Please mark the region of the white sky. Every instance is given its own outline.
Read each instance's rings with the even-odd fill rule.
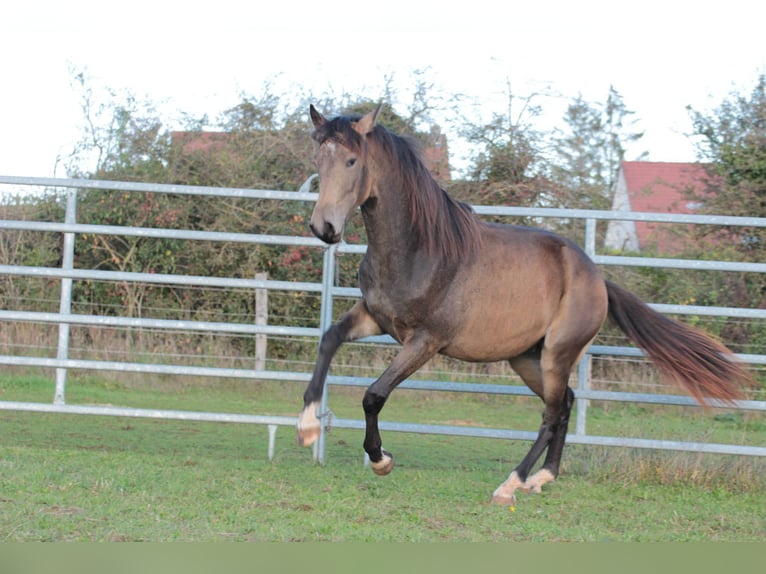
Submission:
[[[394,73],[400,95],[406,90],[406,79],[414,69],[430,68],[430,78],[447,93],[462,93],[486,103],[485,112],[503,110],[508,82],[520,97],[547,87],[566,99],[539,101],[549,112],[543,120],[548,128],[560,122],[566,102],[580,93],[590,102],[603,102],[613,84],[646,134],[632,154],[648,151],[653,161],[693,161],[694,151],[684,134],[691,130],[686,105],[703,111],[717,106],[732,90],[750,92],[759,74],[766,73],[766,3],[740,0],[687,2],[646,0],[633,3],[549,0],[519,2],[386,0],[377,2],[288,0],[191,2],[80,0],[9,0],[0,7],[0,174],[45,177],[66,175],[56,157],[67,155],[82,132],[77,92],[70,85],[70,66],[86,70],[93,81],[119,92],[124,90],[174,109],[213,117],[239,102],[239,93],[257,94],[266,80],[277,78],[279,90],[301,85],[307,93],[347,93],[379,99],[383,75]]]

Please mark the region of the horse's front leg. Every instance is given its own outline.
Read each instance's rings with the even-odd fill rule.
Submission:
[[[363,399],[363,408],[365,413],[366,429],[365,437],[363,446],[370,459],[371,467],[376,474],[383,475],[390,473],[393,468],[393,456],[383,448],[378,426],[378,416],[392,390],[418,369],[439,350],[440,346],[435,339],[425,334],[416,335],[406,342],[392,363],[384,372],[367,390]]]
[[[331,360],[342,343],[369,336],[378,335],[382,333],[381,329],[369,313],[363,300],[359,300],[355,305],[324,333],[321,339],[316,363],[310,382],[304,394],[304,407],[297,424],[297,441],[300,446],[310,446],[317,440],[321,431],[321,426],[317,413],[321,401],[325,383]]]

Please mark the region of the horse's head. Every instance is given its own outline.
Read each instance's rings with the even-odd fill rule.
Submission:
[[[324,242],[332,244],[341,241],[345,222],[355,208],[363,204],[370,197],[370,180],[368,176],[366,136],[373,130],[380,107],[358,119],[343,117],[328,120],[311,105],[310,114],[315,130],[313,137],[318,144],[316,163],[319,176],[319,197],[312,214],[310,224],[312,232]]]

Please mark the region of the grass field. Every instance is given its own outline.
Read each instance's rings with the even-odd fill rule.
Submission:
[[[292,428],[279,429],[274,461],[267,459],[267,430],[262,426],[9,412],[2,411],[0,419],[0,538],[5,541],[494,541],[766,541],[766,460],[755,458],[603,448],[568,445],[561,477],[538,495],[521,495],[514,510],[489,504],[490,495],[528,448],[528,443],[385,432],[384,445],[395,454],[396,467],[391,475],[379,478],[363,465],[360,431],[333,429],[328,436],[327,466],[314,465],[310,450],[296,447]],[[126,385],[88,377],[71,378],[67,398],[70,403],[296,415],[301,405],[302,386],[291,384],[173,382],[156,379]],[[766,444],[766,426],[763,415],[650,408],[628,405],[593,406],[589,416],[589,432],[625,434]],[[540,406],[524,398],[439,395],[411,392],[395,393],[382,418],[412,422],[448,422],[536,430]],[[52,388],[50,377],[0,376],[0,400],[51,401]],[[333,389],[332,409],[341,418],[360,418],[360,389]]]

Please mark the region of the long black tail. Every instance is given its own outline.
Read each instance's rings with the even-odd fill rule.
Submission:
[[[613,283],[606,281],[609,305],[609,315],[630,340],[643,350],[664,377],[688,390],[703,405],[706,398],[728,401],[743,398],[743,387],[754,381],[737,361],[730,350],[707,335],[684,324],[666,317],[655,311],[633,294]]]

